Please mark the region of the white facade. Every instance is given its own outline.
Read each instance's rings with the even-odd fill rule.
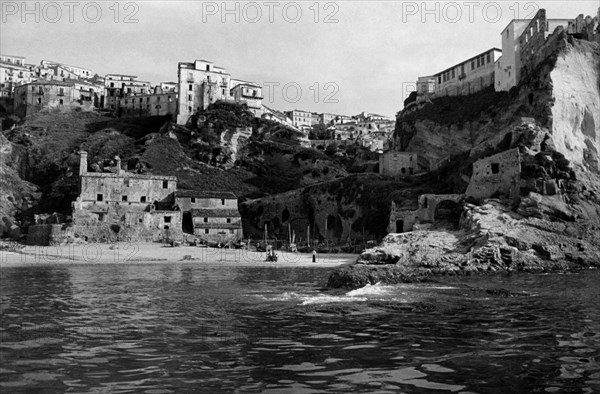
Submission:
[[[16,86],[32,82],[35,79],[32,66],[25,64],[25,57],[6,55],[0,55],[0,97],[9,97],[13,95],[15,86]]]
[[[531,20],[520,19],[511,21],[507,27],[501,32],[502,40],[502,55],[496,65],[495,72],[495,91],[507,91],[511,88],[517,85],[520,77],[520,44],[519,40],[521,35]]]
[[[58,62],[50,61],[46,60],[42,60],[40,64],[41,68],[57,68],[57,66],[64,69],[79,78],[90,78],[94,76],[91,70],[76,66],[73,66]]]

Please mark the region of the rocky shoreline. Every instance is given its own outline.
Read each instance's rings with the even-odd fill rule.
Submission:
[[[542,273],[586,270],[600,267],[600,249],[594,241],[599,234],[599,228],[588,223],[564,222],[555,222],[534,217],[526,217],[511,210],[498,201],[490,200],[480,206],[465,204],[460,229],[454,230],[443,229],[392,234],[388,235],[379,246],[364,251],[354,264],[336,269],[329,276],[328,287],[353,289],[380,282],[386,284],[422,282],[446,275],[463,275],[518,272]],[[526,205],[531,200],[523,199]]]

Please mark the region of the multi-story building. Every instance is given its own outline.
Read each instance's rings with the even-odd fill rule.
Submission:
[[[14,93],[15,87],[22,84],[31,82],[35,79],[34,76],[33,66],[25,63],[25,58],[20,56],[2,55],[0,57],[0,97],[12,97]]]
[[[382,175],[396,177],[400,177],[412,175],[418,172],[417,153],[409,152],[402,152],[390,150],[379,155],[379,173]]]
[[[464,61],[433,75],[419,77],[416,83],[417,102],[421,102],[429,98],[445,96],[466,95],[471,94],[495,85],[495,73],[498,61],[502,55],[502,51],[497,48],[492,48],[478,55]]]
[[[174,193],[175,199],[175,203],[183,213],[183,226],[184,232],[191,233],[207,241],[216,242],[239,241],[243,237],[241,217],[239,211],[237,198],[233,193],[225,192],[203,191],[181,190]]]
[[[433,75],[436,82],[435,89],[436,97],[445,96],[466,95],[474,93],[494,85],[496,62],[502,54],[501,50],[497,48],[493,48],[478,55],[457,64],[439,73]]]
[[[523,67],[526,67],[527,60],[537,52],[534,47],[539,46],[544,43],[548,36],[554,32],[557,27],[561,26],[566,30],[567,34],[577,35],[581,34],[584,24],[577,22],[585,20],[582,15],[575,19],[547,19],[545,9],[540,9],[532,19],[516,19],[511,21],[505,29],[501,32],[502,42],[502,56],[499,60],[496,66],[495,81],[495,91],[508,91],[519,83],[523,75]],[[596,19],[596,26],[600,17],[600,8],[599,15]],[[591,17],[587,20],[593,21]]]
[[[238,103],[243,103],[247,105],[249,110],[257,117],[261,116],[263,112],[262,100],[263,98],[262,93],[262,89],[259,85],[249,82],[241,82],[230,90],[231,97]]]
[[[119,114],[125,116],[163,116],[168,115],[175,116],[177,109],[177,104],[178,94],[173,92],[174,93],[157,93],[132,95],[120,98],[118,102]]]
[[[249,109],[256,116],[261,116],[263,111],[262,104],[262,88],[255,83],[233,78],[227,70],[221,67],[215,66],[212,62],[204,60],[197,60],[190,63],[182,62],[178,63],[178,82],[179,94],[177,124],[186,124],[191,115],[200,110],[206,109],[209,105],[219,100],[240,102],[247,104]]]
[[[91,70],[81,67],[68,65],[63,63],[46,60],[42,60],[40,64],[40,69],[47,70],[53,70],[58,77],[61,72],[63,73],[62,77],[75,79],[76,78],[92,78],[94,74],[93,74]],[[69,74],[70,76],[66,75]]]
[[[530,19],[514,19],[509,23],[501,33],[502,41],[502,55],[497,62],[495,70],[495,91],[507,91],[511,88],[517,85],[520,78],[520,43],[519,38],[529,23]]]
[[[297,127],[301,129],[304,125],[308,127],[312,126],[312,113],[308,111],[296,110],[286,112],[286,115],[292,120],[292,124]]]
[[[151,91],[150,82],[137,80],[138,76],[118,74],[107,74],[105,77],[105,82],[106,96],[104,104],[104,108],[113,110],[117,110],[121,98],[142,94],[149,94]]]
[[[281,124],[292,128],[298,130],[294,125],[293,127],[292,121],[285,113],[268,107],[263,104],[263,114],[260,116],[264,119],[267,119]]]
[[[316,113],[317,112],[312,112],[311,115],[311,120],[310,118],[311,126],[313,126],[318,124],[322,124],[320,114]]]
[[[319,114],[319,121],[320,123],[325,125],[329,125],[333,123],[337,115],[329,113],[321,113],[323,114]]]
[[[38,80],[38,81],[16,86],[14,94],[14,107],[25,115],[35,112],[46,110],[51,111],[70,111],[76,108],[83,110],[90,111],[94,109],[94,99],[87,99],[82,94],[81,89],[76,88],[75,82],[68,82],[52,80]]]
[[[102,237],[102,230],[109,230],[127,239],[155,241],[181,237],[182,212],[174,207],[173,194],[177,187],[177,178],[172,176],[144,175],[129,173],[122,169],[120,159],[115,156],[115,163],[114,172],[107,173],[93,172],[88,172],[87,152],[83,151],[80,154],[80,192],[78,198],[73,203],[73,225],[82,226],[81,232],[93,238]]]
[[[177,82],[162,82],[157,86],[160,90],[160,92],[154,92],[159,93],[178,92],[178,86],[179,86]]]

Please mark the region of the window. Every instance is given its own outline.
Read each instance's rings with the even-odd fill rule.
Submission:
[[[455,69],[452,69],[452,77],[454,80],[455,76]]]
[[[411,167],[409,167],[409,174],[412,175],[413,173],[413,168]]]
[[[223,205],[225,205],[225,199],[221,199],[222,206]]]
[[[210,71],[210,65],[206,65],[206,71]]]
[[[229,231],[232,235],[234,233],[234,229],[230,229]]]
[[[140,202],[145,203],[146,201],[146,196],[141,196],[140,198]]]
[[[193,91],[193,85],[191,84],[189,84],[188,90],[191,91]]]
[[[192,101],[192,95],[188,95],[188,100],[191,101]]]
[[[227,218],[227,223],[231,223],[231,219],[229,218]]]
[[[203,220],[205,224],[206,223],[208,222],[208,218],[206,217],[205,216]]]
[[[477,67],[480,67],[480,59],[478,56],[477,61]]]
[[[205,234],[209,234],[209,229],[205,229]]]
[[[162,188],[165,189],[169,188],[168,187],[168,182],[167,180],[163,180],[162,184]]]
[[[491,55],[489,52],[487,55],[487,63],[489,64],[491,61]]]
[[[97,194],[97,201],[101,202],[102,200],[103,202],[103,194]]]
[[[492,174],[498,174],[499,172],[499,163],[492,163],[491,166]]]
[[[130,88],[128,88],[127,91],[127,93],[130,93],[128,94],[132,93],[132,89]]]
[[[124,182],[124,186],[127,187],[131,186],[130,185],[129,180],[128,178],[125,178],[123,182]]]
[[[471,69],[474,70],[475,68],[475,62],[473,59],[471,62]]]
[[[406,173],[406,169],[404,168],[402,168],[401,171],[402,174],[405,174]]]
[[[191,203],[196,203],[196,198],[194,197],[191,198]]]
[[[171,216],[165,216],[164,218],[164,222],[167,223],[171,223]]]
[[[59,102],[60,105],[63,105],[63,99],[60,99]]]

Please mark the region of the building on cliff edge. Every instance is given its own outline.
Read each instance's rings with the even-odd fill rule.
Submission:
[[[227,70],[206,60],[197,60],[193,62],[179,62],[178,67],[178,87],[179,93],[177,123],[185,126],[191,115],[198,111],[206,109],[209,105],[217,101],[229,101],[248,104],[248,108],[257,118],[263,114],[262,101],[262,88],[254,83],[233,78]]]

